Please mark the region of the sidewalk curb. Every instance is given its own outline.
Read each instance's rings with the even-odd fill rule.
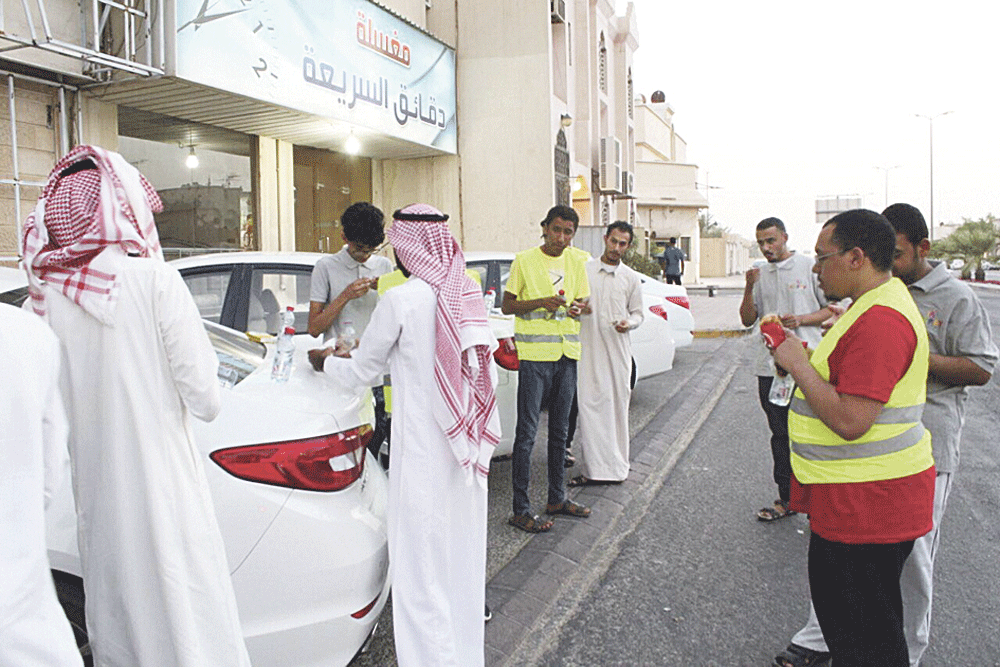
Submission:
[[[693,338],[717,338],[721,337],[732,338],[743,337],[753,332],[753,327],[741,329],[717,329],[697,330],[692,332]]]
[[[486,664],[492,667],[533,664],[556,642],[561,628],[574,614],[579,604],[612,563],[624,541],[637,527],[668,476],[720,399],[738,368],[740,349],[734,348],[705,361],[696,373],[681,387],[632,441],[643,440],[644,444],[632,458],[629,479],[620,486],[586,487],[571,495],[593,507],[593,514],[586,520],[561,519],[553,531],[533,536],[527,544],[487,585],[495,617],[486,628]]]

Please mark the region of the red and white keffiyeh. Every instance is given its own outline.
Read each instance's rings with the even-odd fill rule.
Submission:
[[[153,214],[163,210],[162,201],[150,183],[119,154],[95,146],[79,145],[61,159],[51,173],[34,210],[25,221],[22,251],[29,282],[29,294],[34,312],[45,315],[44,282],[54,286],[89,313],[109,326],[114,324],[114,309],[118,295],[117,277],[122,259],[128,254],[163,259]]]
[[[444,431],[456,458],[463,467],[472,471],[479,482],[485,486],[491,455],[500,438],[499,417],[491,375],[492,353],[498,346],[489,326],[481,290],[466,274],[464,255],[445,223],[449,217],[429,205],[413,204],[394,213],[394,222],[387,234],[398,258],[410,273],[427,282],[437,293],[435,366],[435,378],[439,391],[432,409],[436,420]]]

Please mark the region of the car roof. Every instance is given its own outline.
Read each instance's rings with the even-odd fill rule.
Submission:
[[[325,255],[322,253],[290,251],[286,252],[243,252],[221,253],[207,253],[171,260],[170,265],[180,270],[195,267],[215,266],[233,264],[304,264],[313,266]]]

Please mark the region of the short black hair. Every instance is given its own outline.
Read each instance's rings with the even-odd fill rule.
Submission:
[[[823,228],[833,226],[832,240],[843,251],[860,248],[878,271],[891,271],[895,249],[895,230],[886,218],[877,212],[865,209],[855,209],[840,213],[825,223]]]
[[[627,222],[621,220],[610,223],[606,229],[605,236],[609,236],[612,231],[616,230],[628,233],[630,238],[630,245],[634,238],[634,231],[632,225]]]
[[[903,234],[911,244],[915,246],[928,237],[928,228],[924,218],[919,209],[909,204],[903,203],[896,203],[886,208],[882,213],[892,226],[897,234]]]
[[[563,205],[558,205],[549,209],[545,219],[541,222],[541,226],[546,227],[554,220],[558,218],[574,223],[574,230],[578,229],[579,217],[576,211],[571,207]]]
[[[358,202],[349,206],[341,216],[341,224],[343,235],[347,241],[363,245],[373,249],[383,244],[385,238],[384,225],[384,214],[380,209],[367,202]]]
[[[785,225],[782,220],[776,217],[768,217],[759,222],[756,227],[756,231],[762,231],[769,228],[774,227],[783,233],[787,233]]]
[[[677,239],[675,238],[677,237],[669,237],[668,241],[671,243],[675,244]]]

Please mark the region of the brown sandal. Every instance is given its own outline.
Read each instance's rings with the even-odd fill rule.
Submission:
[[[796,515],[796,511],[789,509],[787,503],[783,502],[780,499],[775,501],[772,507],[765,507],[759,510],[756,515],[758,520],[764,522],[773,522],[788,517]]]
[[[550,515],[565,515],[580,518],[587,518],[591,513],[590,508],[566,499],[561,504],[553,506],[548,504],[544,513]]]
[[[536,515],[526,514],[515,514],[508,520],[508,524],[529,533],[540,533],[549,531],[553,525],[552,520],[544,520],[540,517]]]

